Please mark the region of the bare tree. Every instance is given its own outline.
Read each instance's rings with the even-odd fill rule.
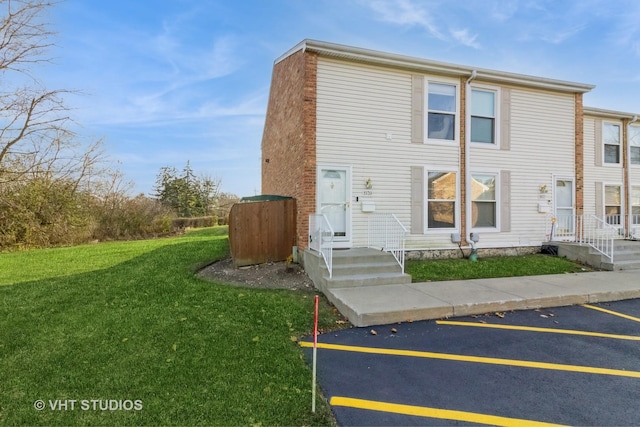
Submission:
[[[70,120],[67,107],[61,98],[72,91],[59,89],[49,90],[32,74],[35,65],[51,61],[45,54],[53,44],[51,40],[54,35],[44,19],[47,11],[54,4],[46,0],[0,0],[0,184],[18,181],[41,175],[78,179],[83,179],[100,158],[99,142],[91,144],[87,150],[79,149],[75,135],[70,129]]]

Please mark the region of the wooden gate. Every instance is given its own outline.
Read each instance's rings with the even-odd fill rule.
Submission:
[[[296,200],[292,198],[278,199],[280,200],[254,201],[237,203],[232,206],[229,217],[229,237],[231,256],[235,267],[280,261],[286,260],[292,254],[293,248],[296,244]]]

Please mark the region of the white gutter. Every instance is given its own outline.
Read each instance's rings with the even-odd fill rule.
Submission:
[[[583,114],[591,116],[596,116],[602,118],[618,119],[619,120],[624,119],[628,119],[634,122],[637,120],[638,116],[633,113],[602,109],[598,108],[584,106],[583,110]]]
[[[471,198],[471,188],[470,147],[471,136],[470,132],[471,106],[471,94],[470,85],[471,81],[477,77],[477,70],[474,69],[471,73],[470,77],[466,80],[464,88],[465,92],[465,142],[464,140],[465,148],[464,164],[465,166],[465,233],[464,240],[468,242],[469,235],[470,237],[472,223],[471,222],[472,215]]]
[[[306,39],[277,59],[276,64],[299,50],[307,50],[326,56],[367,63],[406,69],[421,72],[439,74],[458,77],[468,76],[471,67],[467,66],[384,52],[319,41]],[[486,69],[476,69],[476,76],[483,81],[517,85],[573,93],[584,93],[594,89],[594,85],[545,78]]]
[[[625,157],[627,161],[623,168],[623,186],[626,185],[626,199],[624,202],[626,206],[631,207],[632,188],[630,176],[631,162],[631,147],[629,139],[629,129],[632,123],[636,122],[638,119],[638,115],[633,115],[633,117],[629,120],[627,124],[626,135],[626,150],[627,152]],[[633,223],[633,212],[631,208],[627,215],[627,223],[625,226],[627,230],[627,235],[629,235],[632,229]]]

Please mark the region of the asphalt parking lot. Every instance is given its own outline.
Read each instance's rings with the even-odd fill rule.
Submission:
[[[341,426],[369,426],[392,425],[402,426],[453,425],[566,425],[601,426],[640,425],[640,300],[516,312],[498,313],[437,321],[426,321],[343,330],[318,336],[317,379]],[[312,342],[302,342],[305,352],[310,361]]]

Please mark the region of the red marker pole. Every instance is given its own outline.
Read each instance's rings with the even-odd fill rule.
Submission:
[[[313,345],[312,378],[312,412],[315,413],[316,399],[316,366],[317,346],[318,324],[318,311],[319,297],[317,294],[315,297],[315,303],[314,326],[314,341]]]

